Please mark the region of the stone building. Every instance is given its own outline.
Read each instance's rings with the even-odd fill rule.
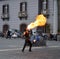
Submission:
[[[11,29],[17,29],[21,31],[22,33],[24,31],[27,25],[34,21],[35,21],[35,17],[39,14],[43,13],[47,18],[47,24],[49,24],[50,33],[58,34],[56,33],[58,33],[58,29],[60,29],[59,26],[60,19],[59,21],[60,16],[59,18],[58,16],[59,12],[58,13],[59,9],[58,11],[59,1],[57,6],[57,0],[0,0],[0,31],[5,32],[10,28]],[[39,27],[39,29],[43,29],[43,32],[47,32],[48,28],[47,30],[45,25],[44,27]]]

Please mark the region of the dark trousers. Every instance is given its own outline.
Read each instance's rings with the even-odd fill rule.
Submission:
[[[22,50],[23,52],[27,44],[29,45],[29,51],[31,51],[32,44],[30,40],[25,40],[25,42]]]

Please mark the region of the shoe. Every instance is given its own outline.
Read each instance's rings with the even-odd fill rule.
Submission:
[[[24,50],[21,51],[24,52]]]
[[[30,49],[29,52],[32,52]]]

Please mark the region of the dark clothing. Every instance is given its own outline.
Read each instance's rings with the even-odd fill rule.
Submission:
[[[10,32],[11,33],[8,29],[7,36],[6,38],[11,38]]]
[[[25,40],[29,40],[30,39],[29,34],[29,32],[25,32],[24,37],[25,35]]]
[[[23,52],[27,44],[29,45],[29,51],[31,51],[32,44],[30,40],[28,39],[30,39],[28,31],[27,33],[26,31],[24,35],[25,37],[25,41],[22,51]]]
[[[30,41],[27,41],[25,40],[24,46],[22,50],[23,52],[25,48],[28,43],[30,47],[29,46],[29,51],[31,51],[31,49],[32,45]]]

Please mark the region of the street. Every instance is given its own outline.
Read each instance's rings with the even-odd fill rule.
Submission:
[[[0,38],[0,59],[60,59],[60,41],[48,41],[47,39],[46,43],[47,45],[46,46],[36,47],[32,47],[32,52],[30,52],[28,51],[29,47],[26,47],[25,51],[23,53],[21,50],[23,46],[24,42],[24,39],[19,38],[13,39],[15,38],[10,39]]]

